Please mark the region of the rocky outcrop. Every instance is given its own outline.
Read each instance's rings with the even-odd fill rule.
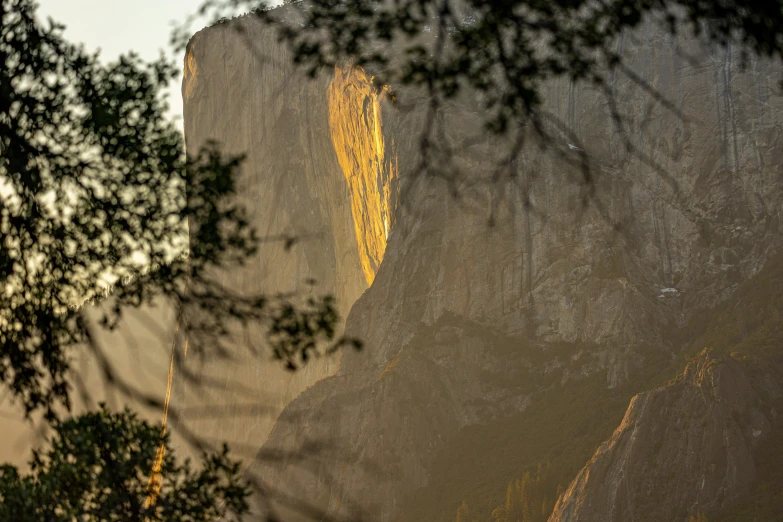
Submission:
[[[752,62],[744,73],[737,66],[737,50],[710,50],[689,39],[672,37],[651,25],[618,43],[632,70],[674,104],[674,112],[629,78],[617,74],[611,87],[625,122],[622,129],[613,126],[603,94],[565,80],[546,86],[546,109],[570,129],[543,148],[532,139],[521,155],[515,175],[493,183],[494,166],[505,145],[476,133],[482,127],[475,98],[468,94],[445,105],[436,121],[455,176],[447,179],[413,175],[422,157],[417,136],[426,125],[428,98],[420,92],[394,91],[400,105],[379,102],[369,90],[356,121],[336,125],[330,118],[330,94],[345,76],[322,76],[309,84],[292,71],[287,54],[269,31],[248,17],[199,32],[190,44],[188,62],[197,73],[184,77],[186,128],[189,148],[211,136],[248,155],[240,202],[250,205],[263,232],[318,228],[313,244],[302,243],[292,260],[274,246],[246,269],[225,276],[239,288],[293,285],[309,272],[338,295],[343,312],[350,308],[345,330],[365,341],[364,352],[343,354],[338,372],[307,389],[285,408],[252,470],[289,493],[340,514],[361,510],[372,519],[390,520],[412,490],[427,484],[433,459],[455,433],[467,426],[522,412],[531,400],[545,400],[537,375],[561,383],[602,372],[612,388],[646,366],[643,348],[674,353],[679,348],[671,332],[721,302],[783,247],[783,185],[780,181],[782,99],[771,80],[780,70],[765,61]],[[347,171],[366,162],[383,168],[393,164],[399,176],[399,200],[387,237],[372,216],[384,214],[386,172],[378,175],[372,198],[356,206]],[[383,149],[369,142],[352,158],[334,144],[335,129],[350,129],[361,123],[363,131],[382,122]],[[298,466],[294,460],[265,461],[271,449],[290,450],[310,440],[329,447],[314,466]],[[249,430],[240,423],[201,427],[209,434],[260,446],[266,437],[263,429]],[[269,366],[266,360],[213,369],[225,381],[256,382]],[[595,184],[587,205],[580,171],[573,163],[583,148],[592,161]],[[366,266],[377,267],[376,247],[362,249],[362,236],[379,239],[381,230],[386,248],[373,279],[366,277]],[[311,377],[307,384],[335,372],[334,368]]]
[[[632,522],[673,520],[687,520],[689,516],[720,511],[748,493],[756,478],[753,450],[771,433],[777,414],[768,398],[783,396],[783,387],[778,379],[767,379],[750,371],[732,357],[713,357],[705,350],[671,383],[633,398],[622,422],[610,439],[603,443],[558,501],[548,522]]]

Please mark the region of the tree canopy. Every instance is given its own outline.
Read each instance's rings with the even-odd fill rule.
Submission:
[[[161,429],[137,418],[129,409],[114,414],[102,406],[100,410],[54,424],[54,432],[47,450],[35,453],[27,475],[8,465],[0,466],[0,519],[20,522],[123,521],[192,521],[235,520],[248,511],[249,486],[242,480],[239,463],[229,460],[225,446],[221,452],[203,456],[203,465],[194,470],[189,460],[177,463],[167,435],[161,435]],[[163,474],[167,478],[152,492],[153,473]]]
[[[38,23],[32,0],[3,0],[0,4],[0,140],[0,275],[3,291],[0,295],[0,381],[7,384],[28,413],[42,409],[50,420],[56,416],[57,406],[70,407],[70,350],[85,346],[97,355],[103,376],[127,395],[134,395],[153,405],[160,401],[122,381],[96,340],[96,328],[115,328],[125,308],[138,307],[161,296],[202,311],[188,326],[205,341],[198,344],[219,352],[229,318],[269,325],[269,353],[293,369],[318,353],[321,345],[332,351],[344,343],[335,337],[336,312],[329,296],[295,306],[289,296],[238,295],[222,285],[213,268],[239,265],[255,252],[260,241],[279,240],[293,243],[292,238],[260,238],[232,197],[241,156],[225,156],[216,144],[185,154],[182,134],[168,118],[162,89],[177,78],[179,68],[163,58],[147,64],[131,52],[108,65],[62,38],[62,25]],[[98,322],[88,320],[81,304],[100,300],[109,292],[113,300]]]
[[[312,72],[349,60],[376,73],[375,81],[388,84],[426,86],[434,96],[450,98],[466,87],[486,93],[483,103],[490,131],[505,132],[512,120],[535,116],[542,100],[541,84],[552,77],[564,76],[604,86],[612,69],[631,75],[615,45],[618,37],[648,20],[662,25],[672,34],[689,31],[696,36],[721,45],[741,44],[745,58],[752,54],[783,59],[783,1],[727,0],[718,2],[698,0],[531,0],[418,0],[379,2],[375,0],[301,0],[292,3],[298,7],[298,24],[279,24],[280,36],[293,48],[295,61]],[[269,3],[257,0],[205,0],[199,14],[221,17],[247,10],[268,23],[279,23],[281,14],[269,9]],[[187,39],[189,25],[185,24],[173,40],[182,47]]]
[[[100,378],[131,403],[163,411],[161,395],[135,386],[112,364],[111,349],[99,341],[99,329],[115,329],[126,311],[164,299],[191,310],[187,330],[201,340],[190,350],[203,350],[206,358],[224,356],[228,321],[261,325],[266,333],[257,352],[294,370],[316,355],[332,353],[346,343],[358,348],[360,343],[336,336],[337,313],[330,295],[302,300],[296,296],[237,293],[223,285],[219,271],[246,262],[264,240],[293,245],[293,237],[259,237],[234,197],[241,155],[225,155],[217,144],[185,153],[183,135],[167,115],[163,87],[178,78],[180,67],[162,57],[148,64],[131,52],[108,64],[62,37],[63,27],[53,21],[39,22],[34,0],[0,0],[0,200],[0,381],[29,417],[38,412],[55,431],[50,449],[35,456],[28,476],[7,465],[0,472],[1,519],[18,520],[208,520],[245,511],[246,486],[226,452],[206,455],[196,470],[175,461],[161,432],[126,411],[116,414],[104,409],[69,419],[74,385],[79,388],[81,375],[71,367],[76,354],[86,350],[98,364]],[[151,475],[166,475],[154,507],[143,505]],[[212,446],[194,438],[196,448]]]

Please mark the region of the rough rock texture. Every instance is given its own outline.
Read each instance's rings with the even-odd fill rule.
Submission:
[[[383,137],[395,146],[402,194],[382,263],[371,286],[351,307],[345,330],[366,341],[363,353],[344,353],[338,373],[311,386],[282,412],[265,449],[289,449],[306,440],[333,443],[313,472],[285,461],[270,464],[260,457],[252,469],[298,498],[307,498],[337,514],[362,509],[373,521],[393,518],[408,492],[429,482],[429,466],[446,441],[465,426],[524,411],[535,385],[524,378],[525,367],[560,373],[560,381],[603,371],[611,388],[645,365],[641,347],[676,352],[671,333],[701,312],[717,305],[783,247],[781,178],[783,99],[775,88],[779,67],[753,60],[746,72],[739,71],[737,50],[708,50],[694,40],[675,39],[650,25],[617,43],[633,70],[675,104],[678,115],[619,72],[611,85],[625,124],[622,130],[613,126],[603,94],[562,80],[546,86],[546,106],[573,134],[545,149],[532,145],[521,154],[519,176],[498,185],[485,184],[504,145],[488,139],[472,142],[481,122],[470,95],[448,104],[439,116],[453,164],[479,183],[459,184],[461,198],[453,199],[444,180],[410,176],[421,157],[417,137],[426,119],[427,97],[415,92],[395,92],[404,105],[383,107]],[[184,80],[188,146],[214,135],[234,149],[250,151],[244,201],[256,204],[258,224],[275,233],[278,226],[315,225],[325,234],[303,260],[348,306],[363,289],[347,192],[326,127],[328,77],[305,84],[286,67],[287,52],[250,19],[239,20],[261,57],[249,53],[246,41],[222,25],[200,32],[189,45],[195,71]],[[261,254],[257,266],[229,276],[244,284],[262,284],[264,270],[276,271],[282,253]],[[585,190],[573,161],[579,155],[568,143],[588,152],[596,180],[594,198],[584,207]],[[260,446],[262,431],[227,426],[205,429]],[[274,272],[284,284],[294,284],[304,268]],[[253,370],[242,368],[223,377],[243,382],[257,378]],[[623,147],[622,133],[639,149],[631,153]]]
[[[263,242],[257,255],[241,267],[225,267],[218,276],[226,286],[241,295],[296,293],[300,296],[333,294],[342,317],[346,316],[353,302],[367,287],[358,252],[348,188],[331,143],[328,116],[324,108],[327,81],[310,81],[295,69],[288,53],[279,46],[274,35],[251,24],[244,24],[253,47],[245,46],[245,39],[225,24],[196,34],[188,46],[182,86],[187,150],[193,156],[213,139],[225,155],[245,154],[238,179],[237,203],[247,212],[260,237],[294,236],[299,240],[288,250],[284,241]],[[311,383],[337,370],[339,358],[321,359],[293,375],[272,360],[263,343],[263,333],[257,328],[245,329],[236,324],[226,342],[230,358],[203,360],[191,356],[184,359],[189,371],[209,378],[211,386],[192,385],[175,375],[171,405],[186,411],[210,405],[206,415],[188,414],[188,426],[204,437],[232,442],[237,446],[257,448],[264,440],[280,409]],[[191,336],[189,353],[202,340]]]
[[[328,77],[310,81],[292,63],[291,56],[276,41],[275,35],[247,22],[243,38],[230,26],[217,26],[196,34],[189,43],[183,86],[186,144],[190,154],[195,154],[211,140],[217,141],[223,154],[243,154],[246,158],[240,169],[237,203],[248,211],[260,237],[276,237],[282,234],[295,235],[299,241],[291,253],[282,241],[263,246],[245,270],[227,269],[223,275],[227,284],[239,291],[291,292],[303,289],[308,278],[315,278],[321,291],[335,293],[340,311],[346,313],[367,285],[362,279],[348,189],[333,147],[325,105]]]
[[[767,401],[768,397],[781,397],[783,386],[778,380],[760,378],[731,357],[714,358],[705,350],[671,383],[633,398],[622,422],[610,439],[603,443],[557,503],[549,522],[589,522],[685,520],[699,512],[715,512],[730,505],[748,491],[756,478],[756,467],[752,454],[753,449],[770,434],[777,412]]]

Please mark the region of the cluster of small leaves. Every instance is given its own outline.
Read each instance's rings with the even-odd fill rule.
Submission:
[[[199,469],[192,469],[190,462],[177,463],[166,436],[161,434],[161,428],[141,420],[127,409],[120,413],[112,413],[102,405],[101,410],[54,424],[54,433],[48,450],[34,453],[29,474],[24,475],[10,465],[0,466],[0,519],[22,522],[121,521],[190,521],[237,520],[248,511],[249,486],[242,481],[239,463],[229,460],[226,448],[220,453],[205,455]],[[147,501],[149,477],[158,448],[162,443],[166,449],[161,466],[162,486],[155,503]]]
[[[335,327],[338,317],[333,296],[327,296],[320,299],[312,298],[308,299],[305,306],[296,307],[289,303],[276,308],[276,313],[269,329],[269,340],[275,359],[283,361],[286,368],[292,371],[307,363],[312,357],[322,355],[331,355],[344,346],[350,346],[356,350],[360,350],[362,346],[361,340],[342,338],[333,343],[335,336]],[[324,353],[319,353],[318,348],[323,345],[328,346]]]
[[[202,312],[188,319],[190,328],[202,338],[193,348],[217,351],[226,340],[230,318],[273,326],[281,311],[300,313],[287,299],[235,293],[224,286],[218,272],[243,263],[256,253],[260,239],[236,201],[236,179],[242,156],[224,156],[215,142],[185,156],[182,134],[166,116],[167,106],[161,90],[178,76],[178,69],[164,59],[147,64],[131,53],[108,65],[62,38],[62,28],[51,21],[45,27],[37,21],[32,0],[0,0],[0,269],[0,378],[29,413],[41,409],[49,420],[56,418],[59,404],[70,408],[69,349],[87,346],[98,356],[105,381],[116,381],[118,377],[97,341],[96,327],[116,328],[124,311],[165,297]],[[88,320],[81,304],[99,301],[109,292],[113,298],[98,322]],[[277,329],[274,353],[287,341]],[[291,339],[298,346],[306,346],[297,332]],[[120,390],[127,394],[143,394],[125,385]],[[292,238],[265,238],[290,243]],[[155,406],[155,399],[146,395],[147,404]]]
[[[746,52],[783,58],[783,3],[779,0],[457,0],[304,0],[280,10],[267,10],[259,0],[207,0],[198,14],[216,17],[252,8],[258,19],[278,25],[280,37],[290,45],[296,62],[312,72],[351,60],[358,65],[371,68],[376,81],[394,86],[411,85],[426,87],[438,100],[453,97],[464,88],[485,93],[482,102],[488,128],[497,133],[506,133],[513,122],[534,116],[542,101],[542,85],[547,79],[564,76],[604,85],[609,70],[623,65],[614,43],[623,32],[637,27],[647,18],[663,24],[672,34],[685,29],[719,44],[740,42]],[[174,37],[174,42],[184,46],[186,30]]]

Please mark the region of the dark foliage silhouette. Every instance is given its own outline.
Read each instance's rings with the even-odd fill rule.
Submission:
[[[0,377],[29,412],[44,410],[48,419],[56,417],[56,405],[70,406],[69,349],[86,346],[96,352],[105,349],[96,343],[95,328],[115,328],[127,307],[137,307],[163,296],[203,312],[189,322],[190,330],[215,341],[198,343],[198,348],[217,351],[228,319],[269,325],[271,354],[293,369],[317,353],[321,345],[332,351],[345,342],[335,338],[336,315],[331,298],[309,300],[304,306],[295,306],[289,296],[237,295],[223,286],[211,269],[239,264],[254,253],[260,241],[293,241],[289,238],[259,238],[239,207],[230,202],[241,157],[224,157],[216,144],[185,156],[181,132],[166,118],[161,89],[178,76],[174,66],[162,59],[148,65],[131,53],[106,67],[94,56],[62,39],[59,25],[40,26],[36,21],[32,1],[3,1],[0,58],[5,65],[0,73],[0,178],[3,184],[0,230],[4,239],[0,251],[0,277],[4,290],[0,298]],[[123,392],[155,404],[158,400],[121,382],[106,358],[97,353],[105,379],[116,381]],[[110,292],[113,301],[98,322],[88,320],[81,304],[100,300]]]
[[[177,463],[166,435],[161,436],[160,428],[139,419],[129,409],[114,414],[102,406],[99,411],[54,424],[54,433],[48,450],[34,453],[30,474],[22,474],[10,465],[0,466],[0,518],[19,522],[92,521],[153,521],[172,520],[183,521],[236,520],[248,510],[249,487],[241,480],[240,465],[227,457],[227,447],[221,452],[204,456],[202,465],[195,470],[187,459],[183,464]],[[149,497],[148,484],[154,461],[161,445],[166,450],[157,470],[166,477],[153,503]]]
[[[164,58],[147,64],[132,52],[109,64],[62,38],[63,27],[50,20],[42,24],[36,17],[36,3],[30,0],[1,0],[0,5],[0,269],[0,380],[31,420],[38,413],[56,432],[51,452],[33,462],[32,475],[22,476],[10,467],[3,468],[3,509],[12,510],[3,520],[70,520],[75,517],[99,520],[205,520],[245,510],[246,487],[239,482],[237,465],[189,430],[175,410],[169,412],[170,421],[197,450],[210,453],[195,472],[161,449],[161,430],[136,419],[132,413],[113,414],[106,409],[67,421],[76,390],[82,398],[90,392],[72,363],[78,353],[89,353],[105,386],[119,392],[126,402],[161,412],[165,407],[160,395],[133,384],[112,362],[112,349],[100,341],[100,329],[115,329],[128,310],[164,300],[189,311],[187,331],[200,339],[191,349],[204,358],[225,356],[229,321],[262,326],[266,334],[256,355],[279,361],[291,370],[347,344],[359,348],[359,341],[338,338],[335,327],[338,319],[332,298],[236,293],[222,284],[218,271],[244,263],[262,242],[281,241],[289,249],[296,237],[259,237],[234,199],[235,179],[243,157],[222,154],[217,144],[185,154],[182,134],[166,115],[167,104],[161,90],[178,76],[178,68]],[[163,490],[153,512],[138,511],[156,451],[163,451]],[[198,376],[183,372],[181,376],[208,387]]]
[[[555,151],[573,165],[584,188],[584,203],[594,202],[595,175],[598,170],[588,148],[560,118],[545,109],[543,102],[546,82],[560,78],[589,85],[603,95],[624,150],[657,172],[668,184],[675,184],[666,171],[634,143],[628,121],[617,106],[612,86],[615,76],[626,77],[679,117],[679,109],[624,61],[618,40],[648,22],[659,25],[672,35],[693,35],[709,46],[739,45],[744,61],[752,54],[779,60],[783,55],[783,5],[782,1],[730,0],[717,2],[698,0],[560,0],[550,1],[508,0],[418,0],[379,2],[375,0],[297,0],[280,9],[271,9],[268,2],[256,0],[205,0],[197,13],[172,36],[174,45],[184,49],[194,20],[206,19],[224,23],[240,13],[251,13],[259,20],[275,27],[281,40],[289,46],[294,61],[312,75],[348,62],[369,70],[379,88],[388,86],[395,92],[411,89],[422,89],[428,96],[427,124],[419,137],[420,161],[410,176],[424,174],[448,180],[452,194],[459,197],[459,186],[479,182],[516,184],[522,176],[519,156],[528,143]],[[464,146],[495,136],[506,142],[506,152],[500,155],[486,181],[451,161],[454,150],[437,115],[444,105],[467,97],[486,123]],[[407,99],[398,95],[395,102],[404,108]],[[526,196],[526,208],[532,204]]]

